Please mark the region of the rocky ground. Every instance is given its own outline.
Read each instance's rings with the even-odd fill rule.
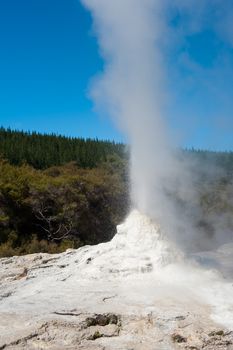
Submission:
[[[70,250],[58,255],[36,254],[20,257],[5,258],[0,260],[0,349],[52,349],[119,350],[220,349],[233,349],[233,322],[232,283],[221,279],[215,272],[207,271],[201,267],[190,267],[187,263],[182,265],[182,269],[175,267],[169,260],[166,265],[163,259],[158,259],[159,251],[165,257],[171,253],[166,244],[156,244],[151,248],[157,253],[153,256],[146,245],[138,244],[140,232],[131,241],[123,234],[121,226],[115,239],[111,242],[93,247],[84,247],[78,250]],[[159,236],[149,224],[148,238],[152,236],[160,240]],[[129,232],[131,228],[123,226],[123,230]],[[140,228],[145,231],[145,220]]]

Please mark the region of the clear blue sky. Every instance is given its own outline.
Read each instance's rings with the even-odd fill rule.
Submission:
[[[107,118],[103,119],[93,113],[93,107],[87,96],[89,80],[103,66],[99,57],[96,39],[90,34],[91,24],[91,18],[78,1],[70,0],[2,0],[0,4],[0,125],[19,129],[58,133],[75,136],[93,137],[119,139],[120,135],[114,128]]]
[[[102,69],[103,63],[99,55],[96,39],[91,33],[91,20],[90,16],[77,0],[1,0],[0,5],[0,125],[17,129],[34,130],[41,132],[52,132],[75,136],[94,137],[121,140],[122,136],[107,118],[98,116],[93,110],[93,106],[87,95],[89,80]],[[188,34],[179,49],[170,59],[169,65],[171,72],[171,90],[177,91],[172,97],[173,101],[172,108],[169,112],[171,127],[180,131],[183,137],[182,145],[214,149],[233,149],[233,51],[230,39],[226,40],[226,33],[221,35],[222,31],[213,31],[211,26],[205,26],[201,31]],[[181,19],[177,18],[173,25],[176,26]]]

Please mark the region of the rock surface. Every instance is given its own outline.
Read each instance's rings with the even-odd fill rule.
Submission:
[[[36,254],[20,257],[5,258],[0,260],[0,349],[48,349],[119,350],[220,349],[233,350],[233,287],[228,275],[221,277],[220,272],[214,271],[196,263],[184,261],[182,255],[163,238],[158,228],[135,212],[124,224],[119,227],[118,233],[111,242],[93,247],[84,247],[78,250],[69,250],[64,253],[55,255],[43,254]],[[232,257],[232,250],[228,246],[223,255],[227,273]],[[222,249],[216,254],[211,256],[212,261],[216,256],[220,260]],[[203,253],[199,258],[203,260]]]

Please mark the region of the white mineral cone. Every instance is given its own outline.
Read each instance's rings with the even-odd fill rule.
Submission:
[[[82,259],[82,271],[88,278],[92,277],[97,278],[102,276],[112,278],[119,277],[119,275],[130,275],[155,271],[162,267],[172,263],[182,260],[182,255],[176,247],[165,238],[161,231],[160,227],[145,215],[134,209],[122,224],[117,227],[117,233],[112,241],[90,248],[84,252]]]

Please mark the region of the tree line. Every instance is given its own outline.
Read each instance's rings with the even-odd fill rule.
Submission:
[[[51,135],[11,130],[0,127],[0,157],[7,159],[12,165],[19,165],[26,163],[32,166],[36,169],[45,169],[54,166],[59,166],[74,161],[80,168],[93,168],[102,162],[106,161],[109,155],[117,154],[118,156],[123,157],[125,152],[125,146],[121,143],[117,143],[113,141],[101,141],[97,139],[93,139],[75,138],[52,134]]]
[[[113,141],[93,139],[75,138],[52,134],[42,134],[34,132],[28,132],[12,130],[9,128],[0,127],[0,157],[9,161],[13,165],[20,165],[25,163],[32,166],[36,169],[45,169],[54,166],[59,166],[74,161],[80,168],[92,168],[96,167],[101,163],[106,161],[109,155],[115,154],[121,158],[127,158],[128,154],[127,147],[122,143],[118,143]],[[228,174],[233,174],[233,151],[219,152],[204,150],[198,150],[193,148],[182,150],[184,158],[193,161],[197,161],[201,164],[211,164],[222,168]]]

